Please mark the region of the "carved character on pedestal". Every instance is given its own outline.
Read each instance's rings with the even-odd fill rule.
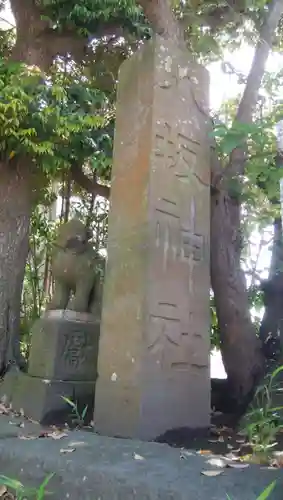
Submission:
[[[60,226],[56,240],[53,244],[52,259],[52,272],[55,282],[55,291],[52,300],[47,306],[47,310],[62,309],[72,310],[78,312],[90,312],[97,316],[100,310],[101,297],[102,293],[101,274],[103,270],[103,260],[95,251],[89,241],[91,234],[81,221],[77,219],[73,219],[61,226]]]

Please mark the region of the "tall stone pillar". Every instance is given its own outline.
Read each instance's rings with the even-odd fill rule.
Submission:
[[[195,429],[208,428],[210,411],[209,336],[210,311],[209,306],[210,278],[209,248],[210,214],[210,182],[208,126],[207,122],[208,74],[203,68],[189,61],[189,54],[169,41],[155,38],[122,65],[119,78],[114,158],[109,225],[108,260],[104,293],[94,418],[95,428],[104,435],[152,439],[172,429],[186,426]]]

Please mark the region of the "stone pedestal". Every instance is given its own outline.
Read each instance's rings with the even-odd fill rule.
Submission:
[[[210,310],[209,306],[210,278],[209,248],[210,214],[209,126],[207,117],[208,75],[204,69],[189,61],[189,54],[175,45],[172,41],[155,38],[121,66],[119,81],[114,156],[109,223],[108,259],[104,289],[94,420],[96,429],[104,435],[153,439],[171,429],[186,427],[196,430],[207,429],[210,418],[210,375],[209,371],[210,333]]]
[[[28,370],[27,374],[12,370],[8,373],[0,387],[1,397],[5,397],[6,401],[11,402],[14,409],[18,411],[22,409],[27,416],[44,424],[60,424],[72,421],[71,408],[62,397],[66,397],[76,403],[80,414],[87,405],[88,409],[85,419],[85,423],[89,423],[92,419],[95,384],[97,376],[97,363],[99,332],[99,322],[94,319],[92,315],[79,313],[71,311],[55,311],[48,312],[33,325],[32,332],[32,339]]]

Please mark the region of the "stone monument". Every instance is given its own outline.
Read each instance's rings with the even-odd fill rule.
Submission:
[[[0,387],[1,396],[17,410],[22,409],[27,416],[44,424],[59,424],[71,421],[71,407],[62,397],[66,397],[76,404],[80,415],[86,407],[85,423],[92,421],[95,383],[97,375],[97,361],[100,319],[99,315],[101,294],[103,266],[92,246],[88,241],[90,235],[85,227],[79,220],[73,219],[59,228],[57,239],[53,244],[52,265],[52,273],[55,280],[55,293],[43,316],[34,323],[31,334],[32,340],[27,373],[11,370],[6,376]]]
[[[156,37],[122,65],[119,78],[114,155],[109,223],[108,258],[104,290],[94,417],[95,429],[102,434],[113,436],[153,439],[171,430],[185,427],[196,430],[204,430],[210,425],[210,372],[209,368],[210,338],[210,310],[209,305],[210,283],[209,240],[210,222],[210,188],[208,102],[209,79],[207,71],[189,60],[188,52],[169,41]]]

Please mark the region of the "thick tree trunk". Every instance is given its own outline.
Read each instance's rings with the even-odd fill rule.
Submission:
[[[271,260],[268,279],[262,281],[261,286],[263,293],[263,300],[265,308],[265,312],[261,324],[259,334],[263,347],[263,351],[267,361],[267,370],[273,370],[275,365],[282,364],[283,350],[283,258],[283,232],[281,216],[279,215],[273,220],[273,236]],[[283,168],[283,158],[279,151],[275,159],[275,163],[278,169]],[[270,198],[271,205],[278,208],[281,204],[280,197],[281,196]],[[266,196],[270,196],[264,183],[260,185]]]
[[[263,293],[263,300],[265,308],[265,312],[260,327],[259,336],[262,342],[263,350],[267,363],[267,371],[273,370],[277,365],[282,364],[283,356],[283,253],[282,224],[281,217],[276,217],[273,224],[274,230],[271,262],[268,279],[262,281],[261,286]]]
[[[28,249],[29,226],[32,207],[31,202],[32,196],[30,181],[29,165],[14,164],[8,163],[0,163],[0,235],[0,349],[0,373],[5,371],[10,363],[22,366],[22,362],[20,354],[19,333],[21,295]]]
[[[252,397],[257,384],[263,373],[264,365],[264,360],[261,349],[261,345],[251,321],[244,274],[240,266],[241,241],[240,232],[240,205],[238,200],[233,198],[224,190],[215,190],[211,197],[211,280],[215,298],[215,302],[221,338],[221,350],[228,379],[229,392],[233,395],[234,403],[230,411],[239,416],[244,413]]]

